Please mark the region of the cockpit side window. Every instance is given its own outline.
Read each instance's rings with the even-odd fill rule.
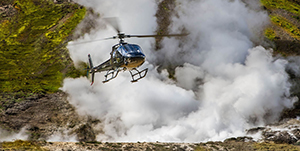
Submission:
[[[115,49],[113,53],[114,64],[115,63],[120,63],[122,60],[122,55],[119,51],[119,49]]]
[[[114,58],[119,57],[121,57],[122,56],[119,51],[114,51],[113,56]]]

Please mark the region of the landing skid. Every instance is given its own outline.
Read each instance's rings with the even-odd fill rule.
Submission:
[[[131,74],[132,80],[131,82],[136,82],[141,79],[145,77],[148,71],[148,68],[144,69],[145,70],[140,71],[135,68],[131,69],[133,70],[129,70],[130,74]],[[105,76],[105,80],[101,82],[105,83],[108,82],[113,79],[116,78],[120,70],[121,69],[117,69],[115,70],[111,70],[107,71],[107,73],[103,76]]]
[[[105,83],[117,77],[118,73],[119,73],[119,69],[115,69],[117,70],[108,70],[105,76],[105,80],[101,82]]]
[[[135,68],[131,69],[133,70],[129,70],[130,73],[132,77],[132,81],[130,82],[136,82],[141,79],[145,77],[148,71],[148,68],[144,69],[145,70],[140,71]],[[135,79],[135,76],[137,76],[139,77]]]

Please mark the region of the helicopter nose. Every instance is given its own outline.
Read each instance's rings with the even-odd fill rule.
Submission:
[[[142,56],[138,57],[133,57],[127,58],[127,62],[126,60],[127,64],[127,67],[130,68],[134,68],[138,67],[144,63],[145,61],[145,57],[140,57]]]
[[[140,62],[144,62],[145,60],[145,58],[143,57],[131,57],[129,60],[130,64],[131,63],[137,62],[136,63]]]

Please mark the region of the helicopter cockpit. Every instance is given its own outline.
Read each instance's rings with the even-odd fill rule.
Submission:
[[[129,58],[145,58],[145,56],[142,51],[141,47],[135,44],[131,44],[123,43],[121,44],[120,44],[113,46],[113,50],[112,55],[114,62],[115,63],[122,63],[120,62],[124,61]]]

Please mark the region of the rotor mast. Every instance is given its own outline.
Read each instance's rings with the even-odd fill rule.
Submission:
[[[118,33],[118,36],[115,36],[115,38],[119,38],[119,42],[120,44],[125,42],[125,37],[126,39],[128,35],[126,35],[123,33]]]

